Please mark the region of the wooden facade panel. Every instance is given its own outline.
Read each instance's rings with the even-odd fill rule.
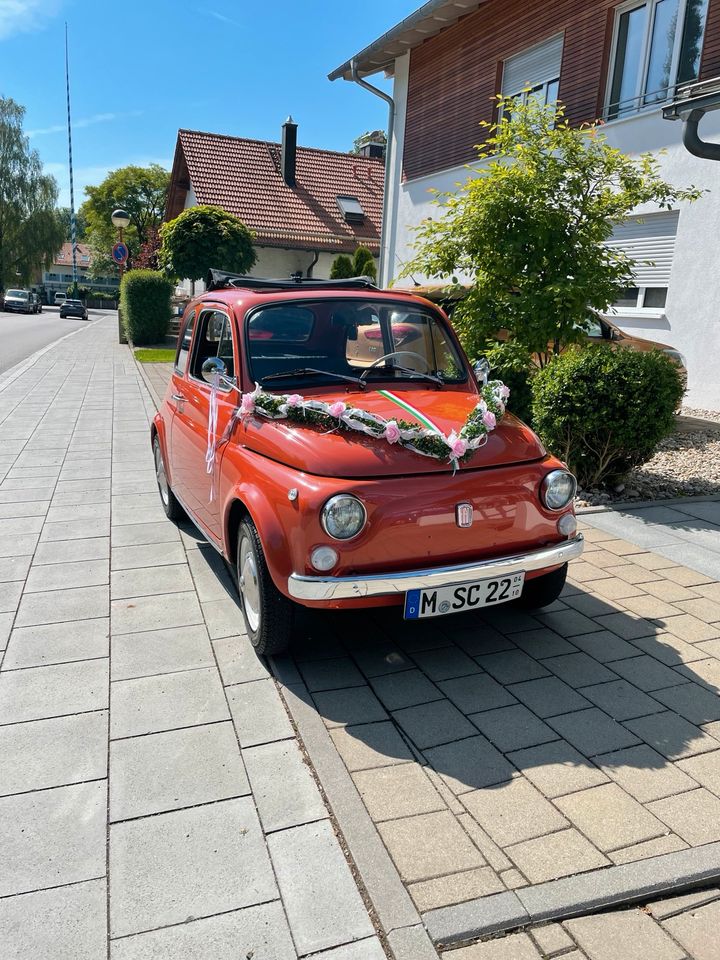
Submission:
[[[403,171],[406,180],[475,160],[474,145],[483,138],[479,123],[494,118],[494,97],[497,93],[504,60],[562,31],[564,42],[559,94],[572,123],[592,122],[603,113],[616,0],[542,0],[542,5],[521,0],[487,0],[476,11],[411,51]],[[710,0],[701,67],[701,78],[720,76],[720,0]]]

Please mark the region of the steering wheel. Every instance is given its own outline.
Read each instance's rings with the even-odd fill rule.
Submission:
[[[378,358],[369,365],[361,374],[360,379],[364,381],[369,371],[389,358],[399,356],[408,356],[421,361],[425,368],[425,373],[430,373],[431,369],[430,365],[426,358],[419,354],[411,351],[400,350],[389,353]]]

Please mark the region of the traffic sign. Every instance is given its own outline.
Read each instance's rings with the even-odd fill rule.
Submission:
[[[121,265],[127,261],[129,253],[128,248],[124,242],[116,242],[112,249],[112,258],[116,264]]]

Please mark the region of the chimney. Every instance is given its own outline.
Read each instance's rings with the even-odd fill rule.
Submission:
[[[367,133],[357,140],[357,150],[358,154],[365,157],[380,158],[384,158],[386,149],[386,136],[383,130],[377,130]]]
[[[293,188],[296,184],[296,161],[297,139],[297,125],[289,115],[282,127],[281,160],[281,174],[286,184]]]

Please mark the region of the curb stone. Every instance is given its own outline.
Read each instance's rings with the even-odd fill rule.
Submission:
[[[640,500],[620,501],[607,505],[595,505],[584,507],[576,507],[575,511],[577,516],[614,512],[614,511],[650,507],[680,505],[685,503],[704,502],[715,502],[720,501],[720,495],[705,494],[684,497],[666,498],[651,500]]]

